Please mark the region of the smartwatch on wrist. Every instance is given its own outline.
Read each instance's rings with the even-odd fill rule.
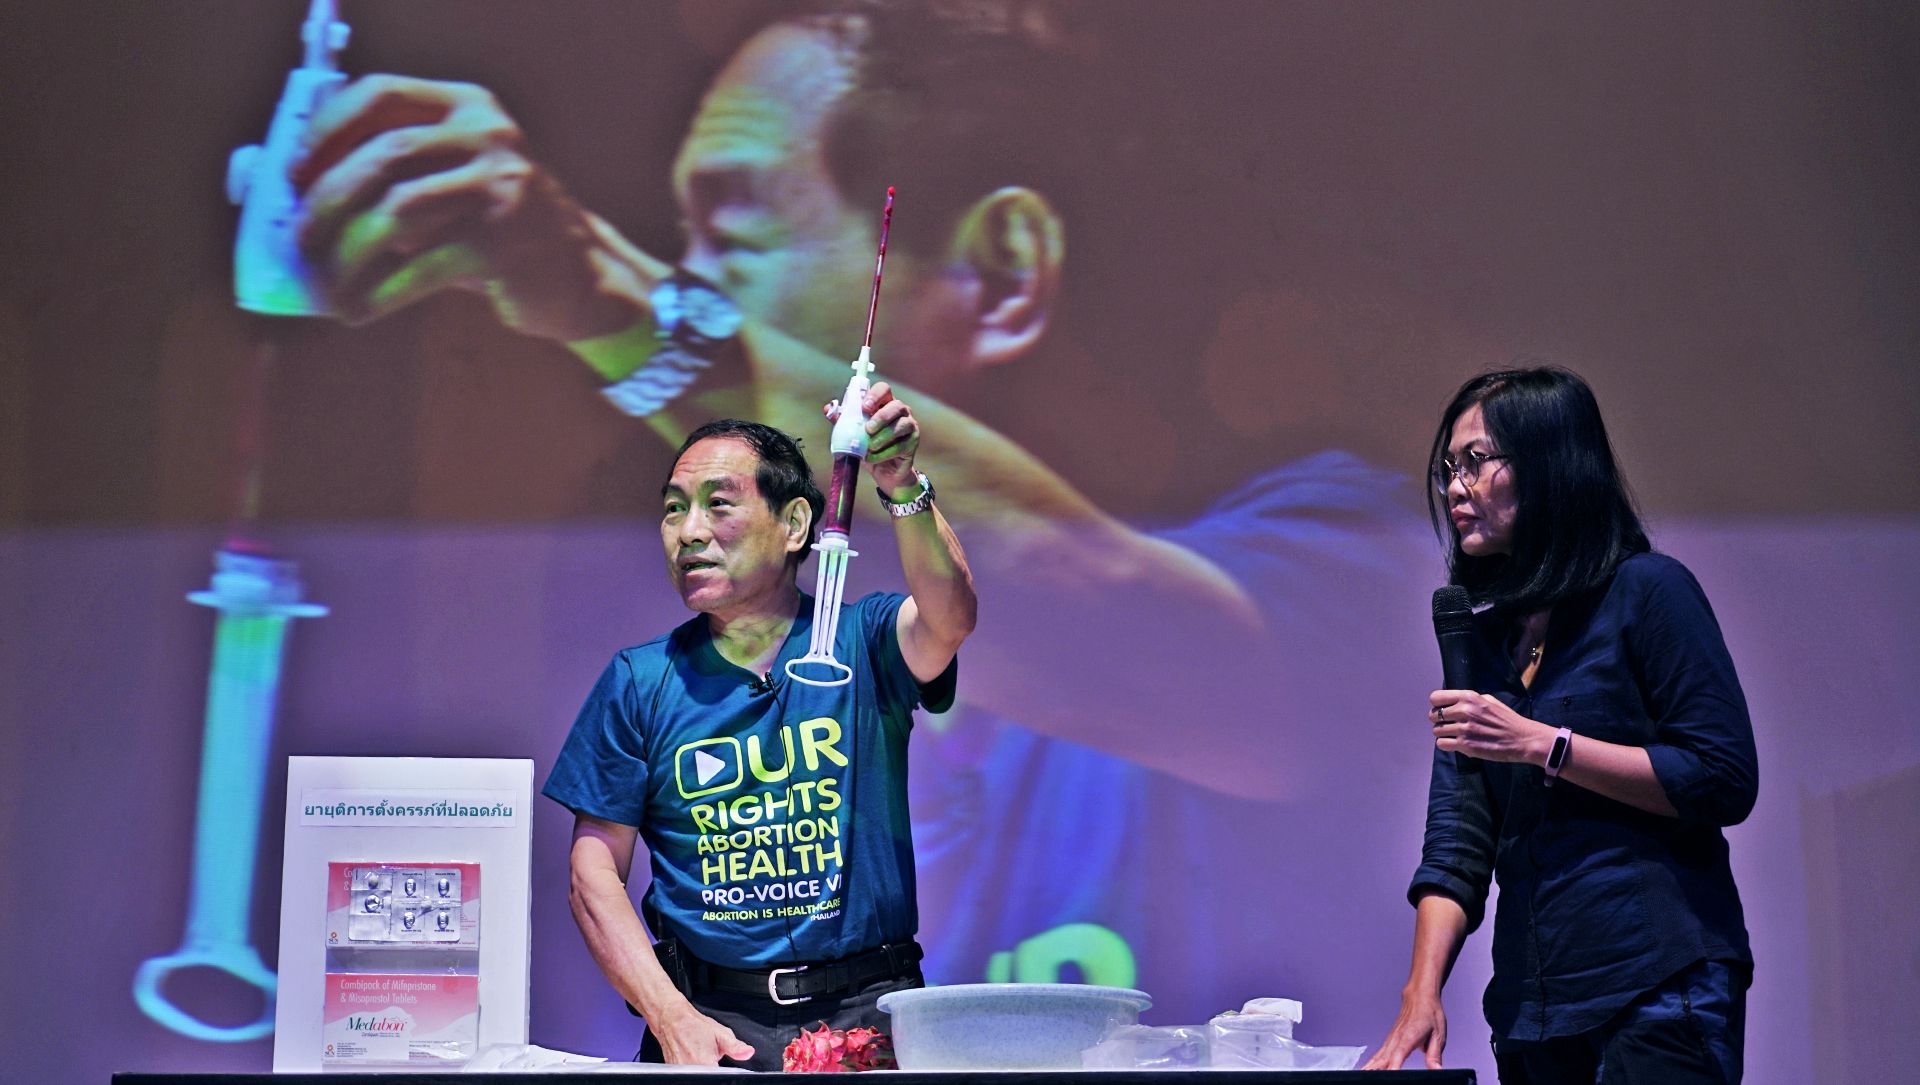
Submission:
[[[1555,735],[1544,766],[1545,776],[1544,784],[1549,787],[1553,786],[1565,765],[1570,749],[1572,734],[1570,728],[1560,727]]]
[[[902,519],[915,515],[932,507],[935,497],[933,485],[925,472],[916,471],[915,476],[920,486],[920,492],[908,502],[895,503],[886,492],[877,488],[882,504],[893,518]]]
[[[624,413],[643,417],[660,410],[690,387],[737,335],[743,319],[738,307],[713,284],[683,269],[678,269],[659,283],[649,295],[659,344],[645,363],[632,374],[602,389],[602,394]]]

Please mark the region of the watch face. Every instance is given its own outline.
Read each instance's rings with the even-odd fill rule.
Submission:
[[[669,279],[658,284],[648,297],[654,315],[655,323],[663,336],[670,335],[679,327],[683,320],[681,304],[682,289],[676,281]]]
[[[661,336],[692,345],[705,345],[723,341],[737,334],[742,321],[741,313],[728,297],[703,281],[681,273],[658,284],[649,298]]]
[[[680,307],[684,320],[692,331],[703,338],[718,341],[730,338],[738,332],[742,319],[739,309],[726,296],[703,284],[687,285],[680,293]]]

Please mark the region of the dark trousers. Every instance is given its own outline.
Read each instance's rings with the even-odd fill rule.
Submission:
[[[882,993],[924,986],[924,980],[917,966],[906,976],[877,980],[851,992],[814,998],[794,1005],[778,1005],[765,996],[714,990],[695,990],[687,995],[700,1012],[726,1026],[741,1040],[755,1049],[751,1061],[722,1060],[721,1065],[764,1071],[780,1071],[784,1048],[803,1030],[815,1029],[822,1023],[837,1030],[868,1026],[889,1033],[889,1016],[875,1006]],[[649,1028],[644,1037],[635,1061],[654,1063],[665,1062],[660,1043]]]
[[[1579,1035],[1529,1042],[1495,1039],[1494,1046],[1500,1085],[1731,1085],[1742,1080],[1746,995],[1752,973],[1745,963],[1706,960],[1694,963],[1644,994],[1601,1027]]]

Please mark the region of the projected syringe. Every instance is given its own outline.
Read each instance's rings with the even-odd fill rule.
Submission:
[[[182,943],[174,952],[143,961],[134,977],[133,994],[140,1009],[161,1025],[195,1039],[233,1043],[261,1038],[273,1032],[277,978],[249,940],[248,927],[276,703],[289,621],[326,614],[326,607],[304,601],[296,564],[249,542],[259,506],[266,380],[278,355],[283,323],[262,322],[257,323],[255,358],[238,418],[240,491],[234,529],[216,556],[211,586],[187,597],[218,612],[209,674],[188,911]],[[288,76],[263,144],[240,147],[229,160],[226,190],[241,211],[234,253],[234,295],[238,308],[272,317],[324,315],[331,311],[314,273],[299,253],[297,233],[302,207],[288,175],[314,111],[347,81],[336,60],[350,35],[332,0],[311,0],[301,31],[302,61]],[[205,1020],[177,1004],[168,979],[190,968],[222,972],[263,993],[265,1006],[257,1019],[234,1026]]]
[[[327,607],[301,600],[302,587],[294,561],[224,548],[215,554],[216,566],[209,589],[188,594],[189,601],[218,611],[209,677],[188,917],[182,944],[172,953],[146,960],[135,974],[134,989],[138,1006],[159,1024],[196,1039],[231,1042],[255,1039],[273,1031],[276,977],[249,941],[248,925],[267,766],[284,647],[291,619],[325,615]],[[172,972],[197,967],[219,970],[265,993],[265,1008],[258,1020],[233,1026],[205,1022],[172,1003],[164,986]]]

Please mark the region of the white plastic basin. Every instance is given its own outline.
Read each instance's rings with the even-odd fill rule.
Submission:
[[[1139,990],[1080,984],[1027,984],[1009,983],[940,986],[886,993],[878,998],[878,1007],[891,1015],[891,1037],[901,1070],[1081,1069],[1081,1051],[1099,1041],[1112,1027],[1137,1023],[1140,1012],[1151,1006],[1151,997]]]

